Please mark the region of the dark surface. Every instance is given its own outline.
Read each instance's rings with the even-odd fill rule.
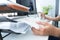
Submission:
[[[51,37],[50,35],[48,40],[60,40],[60,38],[52,36]]]
[[[28,2],[31,0],[16,0],[17,3],[25,6],[29,7],[30,3]],[[26,12],[18,11],[17,14],[18,12],[18,16],[28,15],[30,13]]]
[[[0,40],[3,40],[1,33],[1,29],[0,32]]]

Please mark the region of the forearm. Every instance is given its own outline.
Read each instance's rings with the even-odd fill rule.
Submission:
[[[54,21],[60,21],[60,16],[55,17],[53,18],[54,17],[45,16],[46,19]]]
[[[53,34],[53,36],[58,37],[60,37],[60,28],[56,28]]]
[[[26,12],[29,12],[29,8],[25,6],[16,4],[11,4],[13,3],[7,5],[7,6],[13,9]]]

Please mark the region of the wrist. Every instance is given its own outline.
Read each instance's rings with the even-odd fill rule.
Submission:
[[[57,37],[60,37],[60,28],[58,28],[56,32],[57,32]]]
[[[53,35],[53,36],[58,37],[60,37],[60,29],[59,28],[55,28]]]

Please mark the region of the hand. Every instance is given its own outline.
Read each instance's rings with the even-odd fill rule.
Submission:
[[[41,13],[41,18],[45,18],[45,14],[43,13]]]
[[[37,24],[42,25],[44,26],[42,27],[38,29],[37,29],[33,27],[32,28],[33,33],[36,35],[41,35],[46,36],[44,35],[48,36],[46,35],[52,35],[53,36],[55,32],[56,34],[55,30],[56,32],[56,27],[46,22],[37,22]]]

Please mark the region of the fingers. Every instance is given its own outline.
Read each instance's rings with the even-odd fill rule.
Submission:
[[[41,15],[41,19],[42,18],[46,19],[46,17],[44,13],[41,13],[40,17]]]
[[[46,15],[42,12],[37,12],[41,14],[41,16]]]
[[[33,27],[31,29],[34,31],[38,31],[40,30]]]
[[[44,28],[36,29],[33,27],[32,26],[32,30],[35,35],[46,35],[45,32],[46,29]]]
[[[45,26],[49,23],[45,22],[41,22],[40,21],[36,22],[38,25],[41,25]]]
[[[33,33],[37,35],[38,34],[39,36],[40,31],[39,30],[34,28],[33,26],[32,29]]]
[[[35,22],[42,28],[45,28],[53,26],[47,22],[43,22],[37,21],[39,22]]]

